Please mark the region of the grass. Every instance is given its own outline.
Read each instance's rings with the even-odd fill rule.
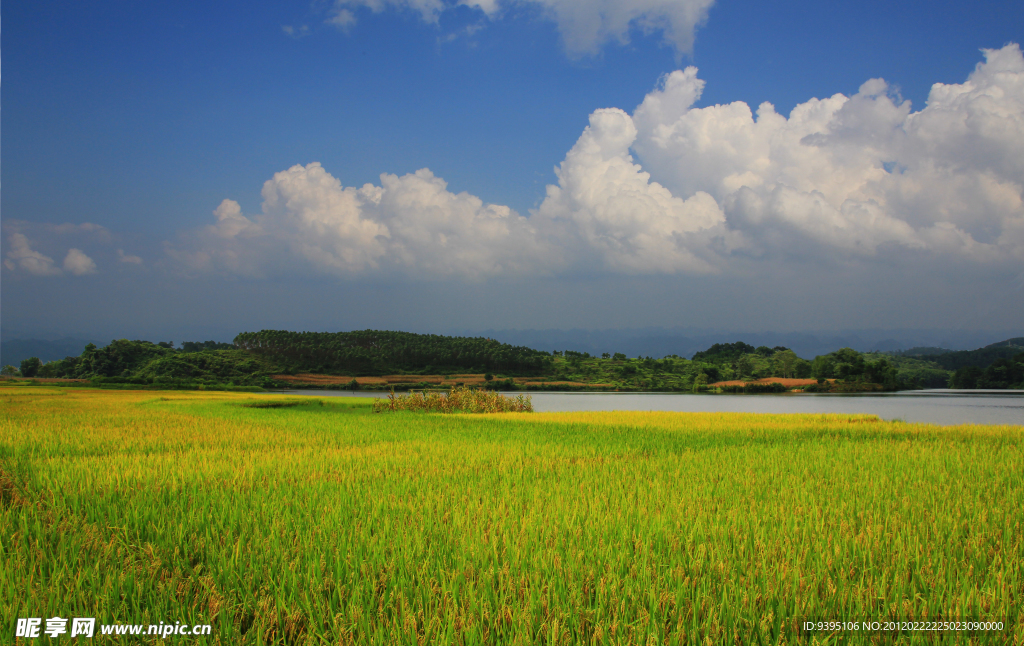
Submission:
[[[0,603],[3,635],[13,635],[16,617],[96,617],[98,623],[212,623],[210,638],[178,638],[184,644],[664,644],[843,643],[841,635],[802,633],[803,619],[847,621],[968,617],[1003,620],[1002,632],[945,635],[945,643],[1024,644],[1020,610],[1024,594],[1024,429],[1020,427],[947,427],[883,422],[869,416],[646,413],[563,413],[444,415],[398,412],[374,416],[370,400],[274,397],[286,407],[253,407],[269,397],[231,393],[121,391],[20,387],[0,389]],[[872,633],[847,643],[934,643],[937,633]]]

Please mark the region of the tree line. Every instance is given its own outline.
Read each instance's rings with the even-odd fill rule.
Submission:
[[[483,337],[461,337],[372,330],[329,333],[265,330],[258,332],[245,332],[235,337],[234,344],[237,348],[267,358],[288,371],[333,374],[379,375],[400,372],[417,372],[427,374],[456,371],[475,372],[501,372],[518,375],[537,375],[551,364],[552,358],[548,353],[521,346],[514,346]]]
[[[968,366],[957,369],[951,378],[949,384],[951,388],[960,389],[997,389],[1024,388],[1024,351],[1010,358],[999,358],[984,369],[976,366]]]
[[[6,365],[1,373],[12,376],[84,379],[103,383],[148,384],[187,387],[196,384],[263,387],[276,387],[274,375],[308,373],[366,376],[389,374],[429,375],[459,373],[486,373],[488,386],[514,388],[512,377],[529,377],[600,384],[605,387],[664,390],[701,390],[716,382],[736,380],[750,383],[766,378],[816,379],[808,390],[858,389],[893,390],[923,387],[982,388],[1024,388],[1024,354],[1014,338],[976,351],[952,353],[944,362],[932,361],[932,356],[909,353],[868,354],[845,348],[806,361],[787,347],[755,347],[743,342],[716,344],[688,359],[674,355],[630,359],[621,353],[605,353],[600,357],[571,350],[545,352],[481,337],[453,337],[373,330],[327,333],[265,330],[239,334],[232,344],[212,341],[184,342],[176,349],[173,342],[115,340],[103,348],[89,343],[80,355],[45,363],[34,357],[22,361],[20,369]],[[962,365],[954,371],[942,367],[945,363]],[[975,365],[993,356],[999,357],[982,366]]]
[[[268,376],[276,370],[276,366],[235,348],[232,344],[213,342],[184,342],[181,349],[175,349],[172,342],[153,343],[149,341],[120,339],[100,348],[90,342],[79,356],[69,356],[60,360],[43,363],[34,356],[21,362],[20,369],[13,366],[5,366],[2,371],[4,375],[32,378],[56,378],[89,380],[97,384],[155,385],[186,388],[200,386],[263,387],[273,385]]]

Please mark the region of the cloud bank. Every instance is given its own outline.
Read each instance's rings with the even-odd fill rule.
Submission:
[[[31,248],[31,243],[27,236],[21,233],[13,233],[10,237],[9,248],[3,264],[9,270],[36,276],[60,276],[64,271],[78,276],[95,273],[97,269],[96,263],[80,249],[74,248],[69,249],[63,261],[63,271],[55,265],[53,258],[45,255]]]
[[[34,223],[18,220],[8,220],[3,224],[7,232],[7,247],[3,262],[4,269],[15,274],[40,277],[81,276],[99,273],[99,268],[95,259],[97,253],[110,257],[108,249],[115,241],[115,236],[105,227],[88,222],[79,224],[69,223],[56,224],[46,223]],[[117,249],[118,262],[139,266],[144,263],[141,257],[124,253],[123,249]],[[59,264],[53,259],[63,253],[63,261]]]
[[[507,207],[489,204],[465,192],[456,194],[449,191],[445,182],[425,169],[401,177],[382,173],[380,185],[366,184],[360,188],[345,187],[316,162],[278,172],[263,186],[263,214],[250,217],[243,215],[237,202],[225,199],[214,212],[217,223],[189,236],[184,245],[168,245],[170,255],[195,270],[217,270],[257,277],[284,270],[297,260],[300,270],[347,276],[379,272],[440,278],[453,277],[480,279],[498,275],[523,275],[546,271],[554,264],[552,250],[528,220]]]
[[[856,95],[812,99],[795,107],[787,118],[766,102],[753,111],[744,102],[695,108],[704,86],[693,67],[668,74],[631,115],[615,108],[595,110],[586,129],[555,171],[559,183],[548,186],[543,201],[526,216],[464,192],[455,194],[426,168],[401,177],[384,173],[378,186],[346,187],[316,162],[279,172],[264,184],[262,214],[245,216],[236,202],[227,199],[214,211],[215,223],[167,247],[170,255],[195,271],[216,271],[258,276],[282,272],[316,272],[341,276],[398,275],[422,279],[547,275],[586,272],[613,274],[704,274],[734,271],[739,259],[753,272],[762,261],[812,258],[818,262],[963,262],[978,266],[1000,262],[1019,269],[1024,259],[1024,59],[1017,44],[983,52],[985,58],[962,84],[934,84],[924,109],[914,112],[880,78],[866,81]],[[20,242],[10,259],[43,274],[53,265]]]
[[[913,113],[909,102],[898,100],[883,79],[869,79],[852,98],[839,94],[797,105],[787,119],[764,102],[754,115],[745,103],[692,108],[704,86],[693,67],[669,74],[632,115],[639,133],[633,148],[654,176],[676,195],[707,191],[723,208],[730,229],[742,233],[749,249],[759,251],[817,247],[832,253],[869,256],[891,247],[970,257],[978,261],[1024,258],[1022,187],[1024,183],[1024,62],[1017,44],[983,52],[986,58],[963,84],[934,84],[924,109]]]
[[[785,117],[766,102],[753,111],[745,102],[694,108],[705,86],[693,66],[667,75],[631,114],[617,108],[598,109],[556,170],[557,183],[549,186],[538,206],[525,215],[464,192],[455,193],[427,168],[405,175],[381,174],[379,184],[347,186],[316,162],[285,169],[264,182],[261,213],[245,214],[236,200],[225,199],[213,210],[210,224],[163,245],[172,265],[193,274],[215,273],[256,277],[322,275],[350,278],[480,281],[497,277],[705,275],[748,276],[809,262],[815,267],[885,266],[895,270],[930,266],[955,271],[1021,274],[1024,267],[1024,58],[1018,45],[983,51],[984,59],[962,84],[934,84],[924,107],[916,112],[881,79],[869,79],[854,96],[835,95],[801,103]],[[83,276],[115,268],[143,267],[142,258],[114,247],[115,235],[94,224],[35,225],[8,220],[3,270],[38,277]]]
[[[4,265],[10,271],[20,271],[37,276],[59,275],[62,271],[55,266],[52,258],[32,249],[30,240],[23,233],[14,233],[9,236],[9,249],[5,256]]]
[[[441,14],[463,6],[479,9],[491,20],[499,20],[506,11],[518,7],[530,7],[538,9],[544,17],[555,22],[563,39],[567,53],[573,57],[596,54],[607,42],[628,43],[632,32],[660,33],[665,43],[679,52],[692,51],[695,29],[705,21],[714,0],[568,0],[460,0],[456,2],[441,0],[336,0],[326,22],[345,31],[350,30],[358,21],[356,10],[366,8],[376,13],[389,9],[405,10],[418,14],[423,21],[436,25]],[[294,30],[289,27],[286,31],[290,36]]]

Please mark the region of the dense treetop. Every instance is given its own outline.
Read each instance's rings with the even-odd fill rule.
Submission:
[[[730,362],[734,361],[744,354],[750,354],[755,352],[755,347],[743,342],[737,342],[724,344],[716,343],[706,350],[695,353],[692,358],[693,361],[717,362]]]
[[[787,347],[779,346],[772,348],[765,346],[754,347],[744,342],[736,342],[727,344],[714,344],[707,350],[695,353],[691,360],[715,363],[734,363],[744,355],[758,355],[762,357],[770,357],[779,352],[791,351]]]
[[[259,332],[239,334],[234,340],[235,347],[263,356],[288,369],[329,374],[385,374],[398,371],[420,371],[425,374],[450,370],[473,371],[489,371],[498,370],[510,373],[537,374],[552,362],[548,353],[521,346],[514,346],[483,337],[453,337],[402,332],[369,330],[331,333],[264,330]]]
[[[961,389],[993,389],[1024,388],[1024,352],[1020,352],[1011,358],[999,358],[983,369],[977,366],[968,366],[957,369],[950,380],[950,387]]]
[[[949,370],[957,370],[962,368],[973,367],[984,369],[1000,359],[1011,359],[1024,350],[1024,337],[1018,337],[989,345],[979,349],[967,351],[950,351],[939,354],[921,355],[918,358],[936,363],[943,368]]]

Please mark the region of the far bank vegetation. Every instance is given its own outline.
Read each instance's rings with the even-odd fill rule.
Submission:
[[[806,360],[787,347],[755,347],[743,342],[716,344],[689,359],[673,354],[658,359],[607,352],[599,356],[567,349],[547,351],[506,344],[491,339],[366,330],[355,332],[321,333],[266,331],[239,334],[231,344],[210,341],[181,343],[116,340],[105,346],[87,345],[80,355],[44,363],[33,357],[3,368],[3,376],[37,379],[60,379],[79,384],[112,388],[247,390],[302,388],[366,390],[445,390],[464,388],[492,391],[539,391],[770,392],[861,392],[943,387],[966,388],[1011,388],[1024,386],[1024,338],[1012,339],[974,351],[941,353],[940,349],[924,348],[892,353],[863,353],[847,348]]]

